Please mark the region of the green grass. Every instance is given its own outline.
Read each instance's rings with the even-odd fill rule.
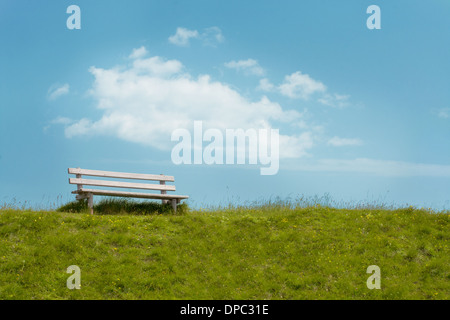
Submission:
[[[392,210],[379,208],[336,209],[320,206],[298,207],[282,203],[190,211],[185,205],[176,215],[162,205],[117,200],[107,200],[95,206],[96,216],[87,215],[85,205],[68,204],[57,211],[34,211],[3,208],[0,212],[0,299],[449,299],[450,287],[449,212],[436,213],[410,208]],[[81,267],[81,290],[70,290],[65,286],[69,275],[65,271],[70,264]],[[371,265],[378,265],[381,270],[381,290],[368,290],[366,268]]]

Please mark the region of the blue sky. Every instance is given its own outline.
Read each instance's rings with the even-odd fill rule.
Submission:
[[[336,1],[11,1],[1,0],[0,10],[0,202],[26,202],[38,206],[73,200],[67,172],[67,167],[175,175],[178,194],[188,194],[192,206],[237,203],[278,197],[319,196],[328,194],[338,202],[383,202],[391,204],[450,209],[450,14],[450,2],[445,0],[417,1],[364,1],[358,0]],[[189,127],[196,119],[213,128],[254,128],[258,122],[279,130],[285,139],[280,150],[280,165],[277,175],[263,176],[256,165],[174,165],[171,160],[171,150],[176,143],[170,140],[170,131],[178,127]],[[381,30],[368,30],[366,8],[373,3],[381,8]],[[68,5],[77,4],[81,10],[81,30],[69,30],[66,25]]]

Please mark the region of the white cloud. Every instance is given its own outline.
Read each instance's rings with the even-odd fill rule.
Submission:
[[[133,71],[144,74],[149,74],[155,76],[164,77],[172,75],[178,73],[182,70],[182,65],[179,61],[175,60],[165,60],[160,57],[156,56],[145,59],[137,59],[133,61]]]
[[[175,34],[169,37],[169,42],[176,45],[181,46],[186,46],[189,44],[189,40],[192,38],[198,38],[199,34],[197,30],[190,30],[185,28],[179,27],[178,27]]]
[[[65,117],[58,117],[54,119],[49,123],[54,124],[58,124],[67,125],[73,122],[74,121],[69,118]]]
[[[446,119],[450,118],[450,108],[441,108],[443,109],[439,109],[437,112],[438,117],[445,119]]]
[[[225,63],[226,68],[234,69],[238,71],[242,71],[246,74],[249,75],[253,75],[260,76],[264,75],[264,69],[260,66],[256,60],[251,59],[247,59],[247,60],[232,61]]]
[[[270,79],[264,78],[259,81],[259,86],[256,88],[259,90],[266,91],[270,91],[274,90],[275,86],[268,80]]]
[[[280,151],[280,158],[298,158],[303,157],[309,155],[307,150],[313,147],[314,143],[313,136],[311,132],[303,132],[302,134],[293,136],[284,135],[280,135],[279,147]],[[298,145],[300,147],[294,147]]]
[[[362,140],[355,138],[342,138],[335,136],[328,141],[328,145],[335,146],[335,147],[348,146],[359,146],[363,144]]]
[[[187,28],[178,27],[175,34],[169,37],[169,42],[175,45],[180,46],[188,46],[191,39],[197,39],[201,41],[203,45],[215,47],[218,44],[224,42],[224,37],[220,28],[214,26],[214,27],[205,28],[201,34],[199,31],[186,29]]]
[[[184,68],[179,60],[166,60],[160,57],[135,58],[129,66],[107,69],[92,67],[88,69],[95,78],[94,84],[90,91],[91,95],[97,102],[97,108],[104,112],[97,121],[85,118],[66,127],[65,132],[67,138],[82,135],[112,135],[124,140],[164,150],[170,150],[173,146],[170,135],[175,129],[184,128],[191,130],[195,120],[203,120],[204,129],[215,128],[223,131],[227,129],[277,129],[274,125],[275,121],[283,123],[283,128],[300,122],[302,115],[295,110],[283,110],[279,104],[264,97],[257,101],[250,101],[226,84],[211,80],[208,75],[195,77],[183,72]],[[280,157],[301,157],[314,145],[312,134],[304,130],[297,134],[287,135],[280,131]]]
[[[416,163],[400,161],[383,160],[363,158],[358,158],[356,159],[321,159],[307,162],[303,160],[301,161],[296,160],[296,163],[292,163],[288,166],[284,166],[287,169],[304,171],[323,172],[352,172],[374,174],[378,176],[401,176],[405,177],[418,176],[450,177],[450,165]]]
[[[285,76],[284,82],[279,86],[279,90],[281,94],[291,98],[295,98],[308,99],[312,95],[316,93],[323,93],[327,90],[325,85],[319,81],[314,80],[308,74],[303,74],[299,71],[298,71],[290,75]]]
[[[215,27],[210,27],[205,29],[201,36],[204,45],[211,46],[215,47],[218,44],[224,42],[225,39],[220,28],[213,26]]]
[[[69,84],[60,85],[56,84],[53,84],[49,89],[47,93],[47,96],[49,100],[54,100],[64,95],[69,93],[70,88]]]
[[[343,108],[349,105],[348,101],[350,97],[349,95],[329,94],[325,94],[324,96],[318,99],[319,102],[325,105],[333,107],[342,108]]]
[[[135,59],[142,58],[148,54],[148,53],[147,49],[143,46],[139,47],[141,48],[134,49],[130,55],[129,56],[130,59]]]
[[[49,124],[43,127],[44,132],[45,132],[53,125],[62,125],[67,126],[73,123],[74,121],[69,118],[60,116],[50,121]]]
[[[348,95],[333,94],[329,93],[327,87],[321,82],[312,78],[308,75],[304,74],[300,71],[296,72],[286,76],[280,85],[276,86],[270,82],[270,80],[266,78],[260,80],[257,89],[268,92],[276,92],[293,99],[299,99],[308,100],[314,95],[319,103],[329,106],[339,108],[343,108],[348,106],[350,96]]]
[[[67,127],[66,126],[65,133],[66,137],[70,138],[77,135],[81,135],[86,134],[90,131],[91,131],[92,125],[91,121],[89,119],[83,118],[77,122]]]

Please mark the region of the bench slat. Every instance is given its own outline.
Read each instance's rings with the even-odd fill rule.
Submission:
[[[140,189],[155,190],[176,191],[175,185],[162,185],[139,183],[122,182],[102,180],[83,179],[77,178],[69,178],[69,183],[72,184],[84,185],[99,186],[110,187],[125,188]]]
[[[175,181],[173,176],[150,174],[125,173],[119,172],[104,171],[84,169],[74,168],[69,168],[68,171],[69,174],[78,174],[88,176],[92,176],[112,178],[132,179],[141,180],[164,181],[171,181],[171,182]]]
[[[90,193],[94,195],[113,196],[130,197],[137,198],[160,199],[164,199],[168,200],[173,199],[188,199],[190,196],[180,195],[157,194],[138,193],[132,192],[113,191],[107,190],[80,189],[82,190],[77,190],[71,192],[74,194],[85,194]]]

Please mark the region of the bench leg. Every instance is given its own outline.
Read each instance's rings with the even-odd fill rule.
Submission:
[[[88,207],[90,208],[90,212],[92,216],[93,214],[93,194],[89,194],[88,197]]]
[[[171,201],[172,207],[174,211],[174,213],[176,213],[177,205],[177,201],[176,199],[172,199]]]
[[[166,204],[170,201],[167,200],[162,200],[162,205]],[[161,190],[161,194],[167,194],[167,192],[165,190]],[[160,185],[165,185],[165,181],[160,181]]]

